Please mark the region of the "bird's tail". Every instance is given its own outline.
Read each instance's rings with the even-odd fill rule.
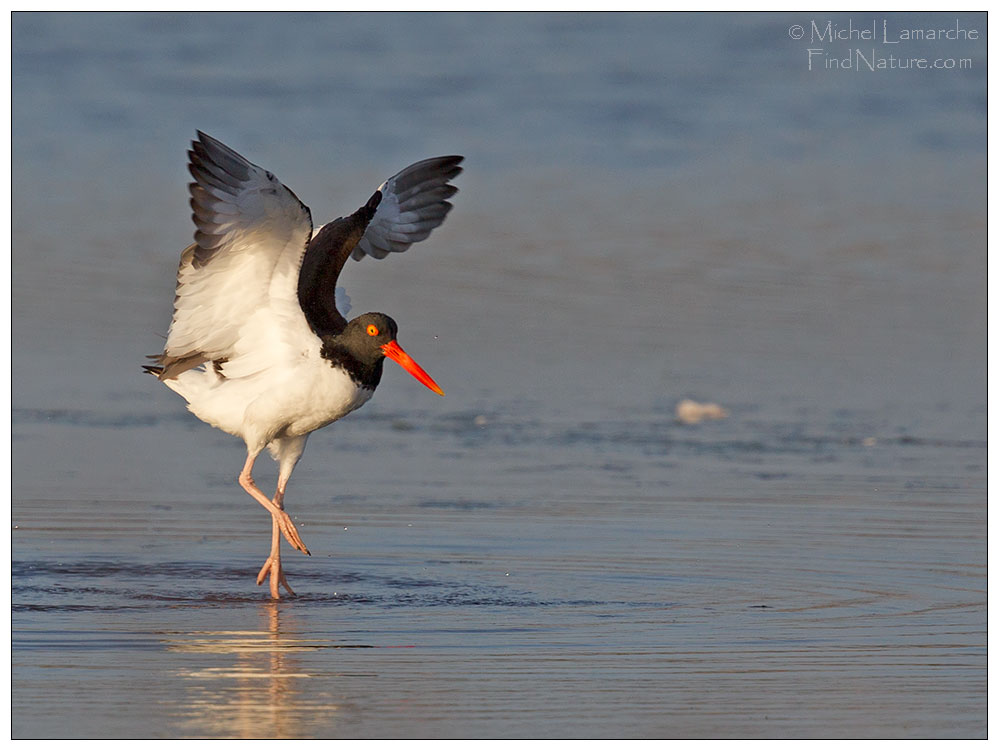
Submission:
[[[165,353],[154,355],[148,355],[147,358],[155,363],[142,366],[145,373],[156,375],[159,380],[164,381],[175,378],[185,372],[201,365],[209,361],[209,357],[199,352],[193,352],[179,357],[169,356]],[[225,360],[221,360],[217,362],[221,364]]]

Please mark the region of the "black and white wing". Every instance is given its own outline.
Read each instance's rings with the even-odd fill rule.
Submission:
[[[347,325],[346,312],[340,301],[347,295],[336,284],[348,256],[359,260],[367,255],[382,259],[392,252],[405,252],[413,243],[426,239],[435,228],[441,225],[453,205],[447,201],[459,190],[448,182],[462,172],[462,156],[445,156],[424,160],[409,166],[381,184],[365,205],[349,216],[332,221],[318,229],[310,242],[302,264],[298,291],[302,309],[313,331],[320,336],[339,333]]]
[[[179,270],[173,317],[163,354],[157,358],[163,367],[159,378],[169,378],[208,361],[225,361],[226,377],[237,377],[264,367],[280,339],[311,334],[297,300],[298,271],[312,232],[311,212],[273,174],[253,164],[217,140],[199,131],[189,154],[189,169],[195,181],[189,185],[195,226],[195,243],[184,251]]]
[[[356,261],[367,255],[380,259],[393,252],[403,252],[416,242],[426,239],[433,229],[441,225],[453,205],[447,201],[459,190],[448,182],[462,172],[462,156],[442,156],[428,159],[412,164],[384,182],[378,189],[382,194],[382,199],[364,234],[351,255]]]

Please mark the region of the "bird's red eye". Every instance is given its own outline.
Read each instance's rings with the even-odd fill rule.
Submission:
[[[379,329],[373,324],[369,324],[366,329],[368,335],[373,337],[379,335]]]

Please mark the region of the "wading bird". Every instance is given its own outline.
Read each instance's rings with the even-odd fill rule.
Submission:
[[[310,210],[270,172],[255,165],[219,141],[199,131],[188,153],[195,242],[181,253],[173,315],[163,352],[144,368],[185,399],[198,419],[245,440],[248,455],[238,478],[239,485],[273,515],[271,551],[257,578],[258,586],[269,576],[271,597],[279,598],[279,585],[293,595],[281,567],[281,535],[297,550],[310,554],[284,507],[285,489],[310,433],[343,417],[368,401],[380,381],[385,356],[395,361],[427,387],[443,396],[440,386],[397,344],[397,322],[383,313],[367,313],[348,321],[349,298],[335,285],[346,260],[405,251],[441,225],[452,206],[448,201],[458,190],[448,182],[460,173],[462,156],[444,156],[417,162],[383,182],[360,210],[313,230]],[[256,457],[266,448],[280,466],[274,498],[268,498],[256,485],[251,474]]]

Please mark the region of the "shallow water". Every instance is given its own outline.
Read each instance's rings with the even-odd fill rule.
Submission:
[[[986,736],[986,364],[985,41],[920,49],[974,60],[971,71],[807,72],[803,43],[788,38],[795,16],[211,16],[54,16],[14,15],[12,735],[26,737],[976,737]],[[200,127],[277,173],[322,218],[353,210],[390,171],[433,153],[466,153],[454,212],[430,240],[391,261],[350,264],[343,275],[357,312],[381,308],[401,322],[400,341],[446,389],[443,401],[389,367],[375,398],[358,413],[313,436],[289,488],[288,507],[313,555],[285,554],[296,598],[274,603],[252,581],[269,547],[270,520],[233,482],[244,458],[240,442],[198,423],[174,395],[138,371],[168,325],[176,257],[190,235],[183,150]],[[726,419],[683,425],[673,411],[684,397],[725,406]],[[897,29],[953,23],[951,16],[888,16]],[[274,483],[273,465],[260,462],[261,486]],[[961,26],[985,28],[984,16],[961,15]]]

